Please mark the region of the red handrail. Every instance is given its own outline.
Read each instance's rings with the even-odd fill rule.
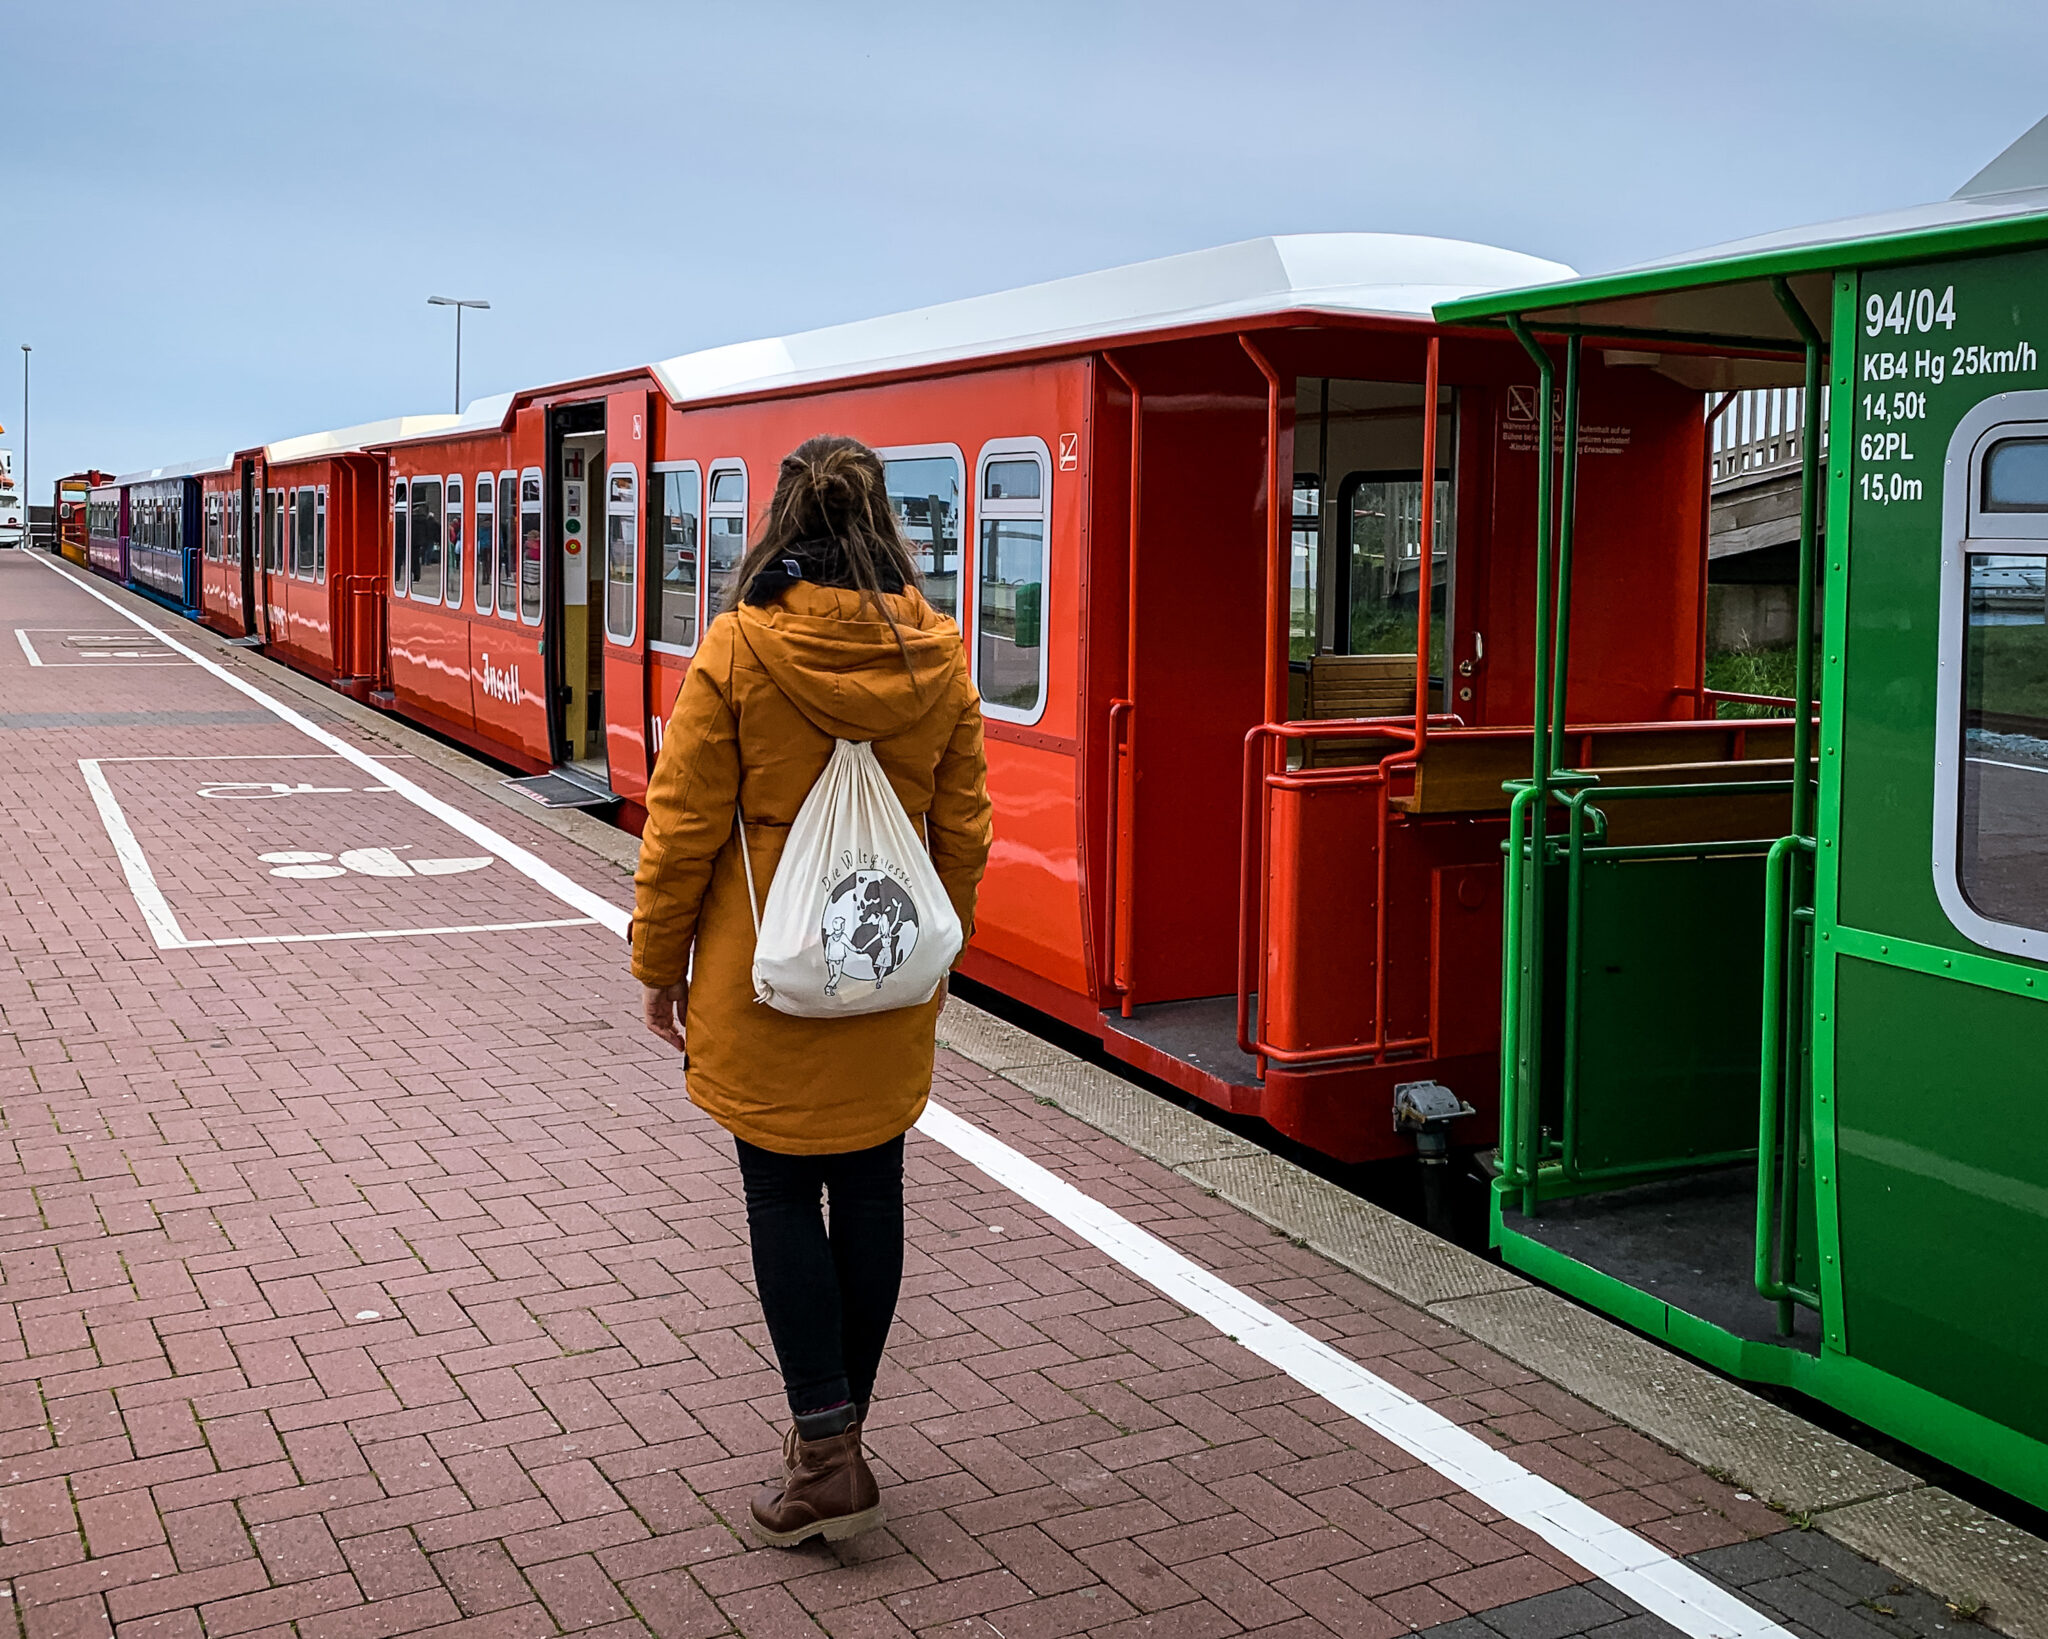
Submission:
[[[1386,878],[1387,782],[1392,773],[1414,763],[1420,749],[1413,743],[1417,725],[1395,719],[1333,719],[1260,724],[1247,733],[1244,750],[1236,1020],[1238,1046],[1264,1063],[1307,1064],[1359,1058],[1428,1045],[1428,1037],[1391,1039],[1386,1035],[1386,960],[1388,941]],[[1263,1030],[1271,1008],[1261,1008],[1256,1031],[1251,1016],[1254,969],[1267,947],[1270,921],[1265,866],[1270,850],[1270,804],[1265,795],[1275,789],[1346,788],[1375,788],[1376,861],[1374,1034],[1370,1040],[1312,1049],[1281,1049],[1264,1040]],[[1376,764],[1358,767],[1288,770],[1267,767],[1273,751],[1287,741],[1376,740],[1396,742],[1396,748]],[[1433,714],[1423,721],[1442,727],[1463,726],[1455,714]]]

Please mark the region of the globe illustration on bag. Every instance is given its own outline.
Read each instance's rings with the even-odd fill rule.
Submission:
[[[902,884],[882,871],[863,868],[840,880],[830,891],[820,921],[828,979],[824,994],[836,995],[843,979],[870,983],[877,989],[909,958],[917,943],[919,924],[916,904]]]

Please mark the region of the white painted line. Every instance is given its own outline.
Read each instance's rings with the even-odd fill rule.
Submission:
[[[1783,1629],[1646,1539],[1624,1528],[1186,1258],[1152,1235],[1004,1143],[936,1104],[928,1103],[917,1127],[1187,1309],[1396,1445],[1426,1463],[1695,1639],[1787,1638]]]
[[[592,925],[595,919],[585,916],[555,919],[394,929],[352,930],[335,932],[194,939],[185,935],[155,877],[144,852],[106,778],[102,764],[108,761],[183,760],[133,758],[125,759],[81,759],[79,765],[130,886],[159,949],[200,949],[397,939]]]
[[[1964,761],[1982,766],[1997,767],[2048,775],[2048,768],[2038,764],[2027,764],[1982,757],[1967,757]]]
[[[332,753],[288,753],[154,754],[111,756],[96,759],[102,764],[170,761],[203,762],[231,761],[340,760]],[[410,753],[385,753],[386,760],[418,760]]]
[[[118,803],[97,759],[80,759],[79,766],[113,845],[129,886],[159,949],[187,948],[189,944],[158,884],[143,852]]]
[[[31,668],[45,665],[30,640],[27,630],[16,627],[15,634]]]
[[[630,913],[582,886],[556,868],[354,746],[323,729],[298,712],[161,629],[156,628],[53,560],[36,559],[141,629],[152,633],[171,648],[315,741],[377,779],[472,842],[501,859],[594,922],[624,937],[630,925]]]
[[[385,940],[426,936],[442,936],[594,925],[592,919],[585,916],[559,919],[384,930],[367,930],[330,933],[275,935],[186,940],[181,947],[189,949],[239,947],[346,941]]]
[[[1556,1548],[1694,1639],[1791,1639],[1785,1630],[1639,1534],[1629,1531],[1257,1302],[1011,1147],[935,1103],[928,1102],[918,1128],[1197,1316]],[[624,937],[631,917],[455,809],[415,787],[210,661],[168,638],[174,647],[321,743],[334,748],[579,910],[595,904],[604,913],[590,918]],[[92,595],[141,623],[91,586]]]

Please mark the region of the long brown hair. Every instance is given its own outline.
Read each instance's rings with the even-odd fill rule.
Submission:
[[[758,527],[758,537],[742,557],[725,594],[724,607],[734,608],[759,573],[775,565],[801,543],[831,540],[844,570],[824,582],[853,590],[887,622],[902,648],[901,631],[882,597],[891,586],[919,587],[922,577],[889,502],[882,460],[869,446],[847,435],[821,435],[806,440],[781,460],[774,494]]]

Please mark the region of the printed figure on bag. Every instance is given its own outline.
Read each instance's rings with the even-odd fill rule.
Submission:
[[[909,958],[917,943],[919,922],[916,905],[901,883],[880,869],[857,869],[830,888],[820,925],[829,977],[824,994],[834,995],[843,976],[871,980],[876,989]]]

